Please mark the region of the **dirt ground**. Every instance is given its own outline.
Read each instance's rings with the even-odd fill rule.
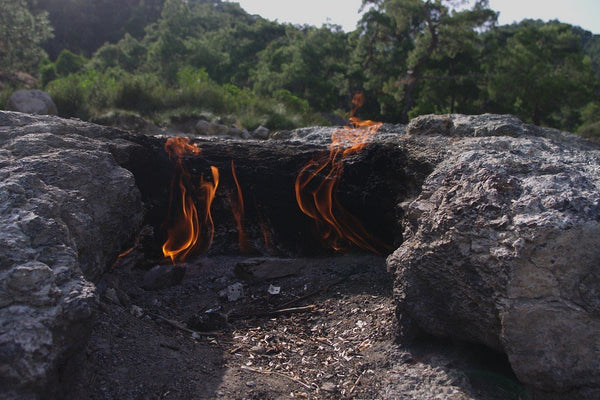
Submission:
[[[505,360],[500,356],[473,346],[425,338],[409,345],[395,342],[395,322],[391,280],[382,257],[366,255],[346,255],[335,257],[291,260],[273,259],[250,260],[242,257],[208,257],[194,259],[176,268],[185,268],[183,279],[171,278],[173,286],[148,290],[153,284],[134,256],[122,259],[98,286],[101,297],[101,307],[87,347],[70,361],[62,371],[63,398],[68,400],[95,399],[391,399],[524,399],[528,397],[513,376]],[[160,286],[171,279],[169,273],[154,281],[154,286]],[[243,293],[235,291],[241,286]]]

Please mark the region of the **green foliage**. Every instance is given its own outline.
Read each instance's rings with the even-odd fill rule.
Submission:
[[[85,57],[75,54],[68,50],[69,49],[64,49],[59,55],[55,63],[55,67],[56,73],[60,76],[64,76],[78,72],[82,69],[85,64],[87,60]]]
[[[48,58],[45,58],[40,61],[38,68],[38,74],[41,80],[43,86],[49,82],[57,78],[58,76],[56,69],[55,64],[51,62]]]
[[[347,83],[345,76],[345,71],[350,51],[348,47],[347,35],[340,31],[323,28],[305,28],[301,30],[290,28],[286,37],[271,43],[263,52],[259,53],[259,60],[253,76],[255,90],[262,94],[273,93],[279,90],[284,89],[307,100],[314,109],[320,111],[328,111],[339,106],[345,102]]]
[[[46,89],[56,105],[60,116],[65,117],[78,117],[76,118],[86,119],[90,116],[88,107],[86,103],[86,94],[84,89],[80,83],[80,78],[76,75],[70,75],[50,82]]]
[[[146,26],[156,21],[159,17],[165,0],[28,0],[32,12],[47,12],[50,21],[55,30],[54,40],[47,42],[43,47],[54,60],[63,49],[67,49],[76,54],[90,55],[106,42],[115,43],[127,33],[139,38],[144,35]]]
[[[488,92],[497,110],[516,113],[521,117],[538,125],[542,124],[569,129],[575,128],[576,110],[588,103],[592,97],[594,87],[598,85],[590,59],[584,55],[579,39],[573,32],[569,25],[557,23],[539,25],[534,21],[524,21],[496,52],[492,61],[486,67],[489,77]]]
[[[584,137],[600,141],[600,102],[589,102],[581,111],[581,116],[583,123],[579,128],[576,133]]]
[[[42,43],[52,37],[52,28],[49,23],[47,13],[32,14],[27,7],[27,2],[23,0],[0,0],[0,45],[0,71],[24,71],[32,73],[36,71],[38,63],[44,58],[45,54],[41,47]]]
[[[598,122],[587,123],[583,125],[578,129],[576,133],[581,136],[598,141],[600,141],[600,121],[596,121]]]
[[[115,101],[115,106],[119,108],[138,111],[144,114],[149,114],[163,108],[165,103],[164,94],[164,89],[157,77],[151,74],[138,74],[134,75],[126,74],[117,82],[116,88]]]
[[[43,83],[58,99],[60,114],[71,116],[94,116],[115,109],[128,110],[158,121],[177,115],[204,115],[251,129],[263,123],[273,129],[287,129],[312,123],[326,123],[319,115],[335,113],[342,116],[351,108],[350,101],[355,91],[362,91],[368,100],[358,112],[358,117],[400,123],[423,113],[513,113],[528,121],[593,135],[597,126],[597,99],[600,92],[600,39],[579,28],[557,22],[528,21],[496,28],[496,13],[490,9],[487,0],[363,0],[365,12],[357,30],[347,34],[335,26],[310,27],[281,24],[247,14],[237,3],[209,0],[30,0],[34,10],[47,9],[58,27],[52,55],[60,54],[55,63],[45,60],[37,68]],[[117,6],[122,13],[116,18],[109,17]],[[89,60],[75,54],[92,55]]]
[[[474,99],[466,94],[477,93],[477,77],[479,73],[480,38],[477,33],[494,25],[497,15],[487,7],[487,1],[479,0],[468,2],[470,6],[460,10],[454,9],[454,1],[394,0],[364,0],[364,5],[373,4],[373,9],[365,14],[362,20],[355,55],[364,66],[367,90],[379,90],[377,95],[381,108],[381,115],[383,119],[407,122],[410,117],[422,112],[467,112],[473,108]]]
[[[116,95],[118,87],[117,83],[119,74],[117,70],[105,73],[101,73],[95,70],[87,70],[77,74],[71,74],[65,77],[54,80],[47,85],[46,89],[56,104],[60,116],[67,117],[74,117],[86,119],[116,105]]]

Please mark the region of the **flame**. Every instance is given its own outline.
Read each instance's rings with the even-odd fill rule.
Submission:
[[[230,200],[232,207],[232,211],[234,218],[236,222],[238,233],[238,240],[240,251],[243,253],[248,253],[252,251],[252,249],[250,245],[246,234],[243,228],[244,206],[243,196],[240,184],[236,173],[234,163],[232,159],[231,164],[231,170],[233,178],[235,183],[237,196],[234,202],[234,200],[230,198]]]
[[[200,155],[201,151],[196,144],[190,144],[190,139],[183,137],[174,137],[168,139],[165,144],[165,149],[170,159],[175,165],[175,174],[171,183],[171,195],[169,205],[169,213],[174,213],[176,209],[181,212],[173,218],[169,218],[168,221],[175,220],[167,230],[167,239],[162,247],[164,256],[170,258],[173,263],[184,260],[192,250],[197,247],[201,231],[197,209],[188,188],[191,184],[191,176],[183,164],[183,157]],[[209,210],[218,185],[219,172],[216,167],[211,166],[213,182],[205,182],[202,175],[200,183],[201,203],[204,207],[202,216],[204,224],[208,227],[209,244],[204,246],[205,250],[209,248],[214,234],[214,224]],[[177,208],[173,208],[174,190],[176,180],[180,195],[180,203]]]
[[[259,226],[261,230],[265,247],[268,251],[273,251],[274,249],[272,238],[272,235],[270,230],[266,223],[261,219],[258,222]]]
[[[360,120],[353,116],[358,108],[364,104],[364,96],[360,93],[355,95],[352,101],[353,106],[350,119],[353,126],[335,130],[332,135],[328,156],[318,160],[310,160],[300,171],[295,182],[295,192],[297,202],[302,212],[313,219],[322,241],[337,251],[346,249],[349,245],[353,244],[376,253],[381,253],[380,249],[387,247],[366,231],[360,221],[346,210],[337,199],[336,192],[343,173],[343,161],[347,156],[359,153],[383,124],[377,122]]]
[[[214,222],[210,211],[213,200],[214,200],[219,183],[219,171],[217,167],[211,165],[212,182],[204,180],[204,176],[201,176],[200,188],[202,204],[204,205],[203,214],[202,213],[204,225],[208,230],[208,239],[204,245],[202,250],[205,251],[211,246],[214,238]]]
[[[196,245],[199,237],[199,226],[197,210],[191,197],[187,192],[186,188],[181,179],[179,185],[181,193],[181,206],[182,214],[180,218],[175,221],[174,225],[167,229],[168,238],[162,246],[163,256],[171,258],[172,262],[183,261]]]

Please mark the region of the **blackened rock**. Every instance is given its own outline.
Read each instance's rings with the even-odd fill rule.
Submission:
[[[157,290],[175,286],[181,282],[185,274],[186,268],[181,266],[157,265],[148,271],[144,276],[141,287],[146,290]]]

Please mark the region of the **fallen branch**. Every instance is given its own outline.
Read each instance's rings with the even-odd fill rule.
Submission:
[[[314,388],[308,384],[305,383],[296,378],[276,371],[266,370],[256,369],[251,367],[245,366],[241,366],[241,369],[253,372],[258,373],[269,375],[275,375],[286,378],[295,382],[299,384],[305,388],[310,390],[314,390]]]
[[[281,307],[287,307],[291,305],[307,299],[316,295],[325,293],[334,286],[338,285],[348,279],[352,274],[343,277],[337,280],[330,282],[324,286],[318,289],[298,298],[289,301],[282,304]]]
[[[359,376],[354,383],[350,390],[349,389],[349,394],[352,394],[356,388],[364,374],[366,373],[366,370],[364,370]]]
[[[229,320],[236,319],[246,319],[256,317],[268,317],[298,313],[309,312],[313,311],[318,307],[315,305],[311,305],[307,306],[281,309],[270,311],[263,311],[251,313],[237,314],[232,314],[228,316]]]
[[[193,336],[218,336],[222,333],[213,331],[209,332],[205,332],[192,330],[186,327],[181,323],[177,321],[166,318],[157,314],[151,313],[146,313],[151,317],[159,320],[164,322],[173,327],[190,334]]]

